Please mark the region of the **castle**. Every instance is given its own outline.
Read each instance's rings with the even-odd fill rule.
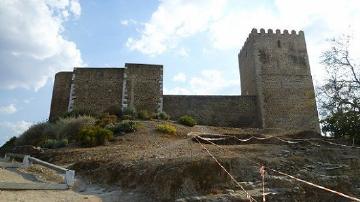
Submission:
[[[186,114],[194,116],[200,124],[220,126],[266,128],[273,128],[289,130],[309,130],[320,132],[317,108],[304,35],[303,31],[290,33],[285,29],[282,34],[279,29],[274,32],[270,28],[266,33],[264,29],[258,31],[254,28],[249,35],[238,56],[241,86],[241,96],[169,95],[163,95],[163,65],[158,65],[126,63],[124,68],[74,68],[74,72],[60,72],[55,75],[54,85],[49,119],[53,120],[63,114],[76,108],[88,108],[95,112],[100,113],[113,105],[117,105],[123,108],[132,107],[138,110],[146,110],[150,112],[159,112],[164,111],[174,119]]]

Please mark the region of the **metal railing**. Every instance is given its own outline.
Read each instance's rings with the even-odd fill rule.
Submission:
[[[5,156],[6,159],[16,158],[19,159],[23,159],[23,160],[22,164],[25,169],[33,164],[38,164],[43,166],[54,170],[65,175],[64,179],[64,183],[69,186],[73,186],[75,181],[75,171],[73,170],[67,169],[60,166],[43,161],[34,157],[32,157],[29,155],[18,154],[12,153],[6,153]]]

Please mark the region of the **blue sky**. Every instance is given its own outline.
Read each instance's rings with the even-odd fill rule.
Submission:
[[[70,71],[74,66],[107,67],[121,67],[127,62],[164,64],[164,92],[170,94],[240,94],[240,87],[237,54],[252,28],[304,30],[306,37],[313,77],[318,86],[325,77],[324,69],[319,63],[319,54],[327,48],[326,39],[346,34],[354,35],[353,44],[360,44],[360,3],[356,0],[302,0],[256,0],[252,1],[242,0],[134,0],[130,1],[124,0],[2,0],[0,4],[0,145],[10,137],[19,134],[34,123],[47,120],[49,112],[54,74],[59,71]],[[360,47],[351,47],[355,56],[360,56]]]

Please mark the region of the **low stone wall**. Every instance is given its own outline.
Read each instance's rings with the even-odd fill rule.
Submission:
[[[177,119],[183,115],[190,115],[197,119],[198,123],[204,125],[239,127],[257,127],[256,108],[256,96],[207,96],[185,95],[163,95],[163,110],[173,118],[171,119]]]

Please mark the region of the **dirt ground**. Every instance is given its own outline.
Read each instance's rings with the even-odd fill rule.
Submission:
[[[107,187],[99,186],[95,184],[88,184],[85,179],[77,178],[74,186],[68,190],[0,190],[0,202],[8,202],[12,201],[25,202],[87,202],[109,202],[118,201],[120,202],[137,201],[145,198],[138,194],[138,195],[131,192],[124,192],[117,188],[116,189]],[[63,176],[48,168],[37,165],[33,165],[28,168],[0,168],[0,183],[4,182],[21,183],[63,183],[64,181]]]
[[[52,201],[56,202],[65,201],[80,201],[95,202],[102,201],[100,197],[94,195],[82,194],[75,192],[72,190],[65,190],[67,191],[59,190],[21,190],[17,191],[11,190],[12,191],[6,190],[0,190],[0,201],[8,201],[29,202],[27,201],[36,202],[47,202]],[[0,182],[4,182],[27,183],[32,183],[35,181],[37,181],[34,176],[21,172],[16,169],[0,169]]]
[[[176,199],[186,201],[198,201],[193,198],[204,196],[206,201],[233,201],[244,200],[244,196],[236,196],[241,189],[235,185],[228,176],[200,145],[186,135],[190,132],[203,132],[215,134],[224,134],[243,139],[255,136],[260,138],[229,145],[228,144],[217,146],[210,144],[205,144],[206,147],[243,186],[259,199],[261,199],[261,178],[258,163],[322,185],[355,196],[360,196],[360,149],[329,144],[318,135],[312,133],[288,134],[277,131],[265,131],[254,129],[221,128],[204,126],[186,127],[173,123],[177,129],[177,135],[169,135],[158,133],[155,129],[158,121],[146,121],[140,123],[141,127],[136,132],[117,137],[107,145],[90,148],[69,147],[55,150],[48,150],[39,157],[44,160],[75,169],[77,174],[87,180],[87,184],[97,184],[127,193],[144,194],[144,198],[138,198],[134,201],[172,201]],[[348,201],[333,194],[294,181],[271,171],[267,169],[265,181],[267,196],[272,201],[304,201],[308,200],[325,201]],[[275,136],[281,137],[285,142],[269,136]],[[118,197],[112,201],[121,201]],[[300,139],[307,139],[310,141],[300,141]],[[216,196],[220,196],[215,200],[211,200]]]

